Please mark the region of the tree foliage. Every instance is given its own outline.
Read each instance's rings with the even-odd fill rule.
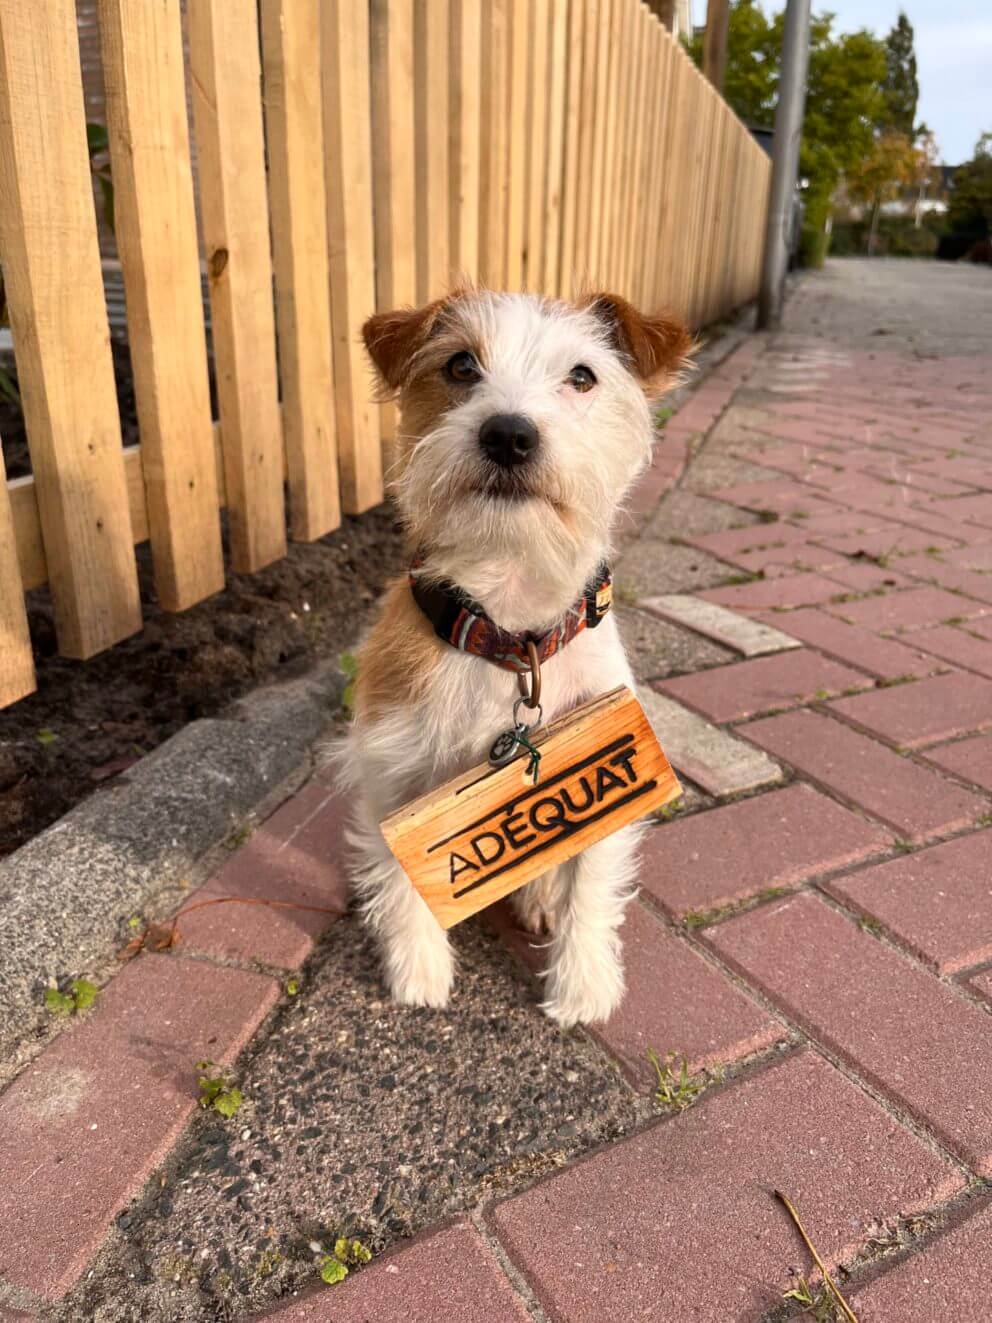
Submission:
[[[888,127],[912,140],[915,135],[915,121],[919,92],[914,44],[914,30],[905,12],[900,10],[895,24],[886,38],[885,45],[887,67],[884,88]]]
[[[947,219],[952,232],[983,237],[992,233],[992,132],[985,132],[979,138],[973,158],[957,168],[954,178],[954,185],[949,204]]]

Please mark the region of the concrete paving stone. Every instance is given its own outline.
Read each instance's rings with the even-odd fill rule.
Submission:
[[[846,1297],[862,1323],[987,1323],[989,1315],[988,1284],[992,1268],[992,1210],[986,1201],[975,1210],[970,1206],[965,1220],[918,1248],[906,1259],[883,1272],[864,1288],[848,1290]]]
[[[748,657],[789,650],[801,646],[797,640],[775,628],[688,594],[671,594],[640,600],[639,607],[663,618],[685,626],[718,642]]]
[[[821,575],[813,573],[799,573],[794,575],[701,591],[697,594],[704,599],[733,609],[749,612],[760,612],[774,609],[783,610],[827,602],[844,594],[843,587]]]
[[[917,579],[936,583],[952,592],[961,593],[985,603],[992,603],[992,575],[963,568],[955,564],[945,563],[944,559],[924,555],[908,557],[899,562],[899,567]]]
[[[850,625],[818,608],[792,610],[785,619],[779,613],[769,613],[756,617],[773,626],[779,622],[787,624],[789,633],[796,638],[843,662],[850,664],[879,678],[889,679],[925,676],[943,668],[939,660],[906,644],[882,637],[863,627]]]
[[[940,509],[949,518],[977,524],[985,528],[992,528],[992,493],[983,493],[978,495],[968,496],[948,501]]]
[[[809,649],[750,659],[734,664],[667,680],[658,684],[661,691],[719,723],[739,720],[766,712],[794,706],[854,689],[870,688],[873,682],[868,677]]]
[[[426,1234],[373,1262],[330,1290],[326,1288],[306,1293],[287,1305],[256,1317],[256,1323],[438,1323],[442,1319],[447,1323],[528,1323],[530,1315],[489,1248],[472,1224],[459,1221]]]
[[[988,811],[989,803],[986,797],[970,792],[840,722],[815,712],[803,711],[771,717],[748,724],[743,733],[756,744],[853,805],[888,823],[904,840],[920,841],[971,825]]]
[[[255,831],[204,886],[190,896],[185,904],[227,895],[333,908],[333,914],[250,905],[228,904],[208,907],[181,918],[179,929],[183,947],[225,957],[261,960],[271,965],[297,969],[308,956],[317,937],[348,907],[348,886],[344,868],[344,802],[321,779],[308,782]]]
[[[913,632],[913,644],[928,653],[992,679],[992,643],[976,637],[965,629],[952,626],[937,626]]]
[[[929,973],[925,972],[807,892],[763,907],[712,928],[706,939],[728,963],[769,997],[788,1017],[845,1060],[862,1077],[925,1126],[980,1175],[992,1176],[992,1056],[988,1053],[989,1024],[987,1015]]]
[[[955,774],[965,780],[992,792],[992,735],[979,735],[945,745],[928,748],[923,756],[928,761]]]
[[[195,1062],[202,1057],[229,1064],[251,1037],[279,995],[278,984],[262,975],[164,955],[143,955],[129,965],[101,991],[95,1010],[63,1033],[17,1079],[0,1099],[0,1168],[5,1175],[6,1198],[0,1206],[0,1260],[6,1280],[50,1300],[59,1296],[77,1279],[104,1238],[111,1221],[166,1156],[198,1103]]]
[[[826,608],[833,614],[852,623],[866,626],[880,632],[906,632],[955,619],[969,619],[989,614],[992,609],[985,603],[956,595],[936,587],[915,587],[862,600],[837,603]]]
[[[641,1091],[654,1091],[657,1075],[646,1054],[652,1048],[663,1058],[671,1050],[685,1057],[691,1073],[735,1062],[784,1038],[784,1028],[640,902],[635,900],[627,908],[622,930],[626,992],[620,1007],[606,1023],[592,1026],[590,1031],[622,1064],[627,1075]],[[498,906],[490,918],[502,937],[534,974],[547,966],[546,938],[533,936],[517,927],[509,905]],[[653,825],[649,836],[665,829]]]
[[[893,1121],[878,1105],[816,1054],[804,1052],[702,1100],[696,1107],[597,1154],[489,1210],[488,1219],[513,1262],[526,1277],[553,1323],[629,1323],[635,1319],[666,1319],[710,1323],[762,1318],[791,1284],[790,1267],[806,1262],[806,1251],[772,1190],[784,1189],[799,1208],[810,1235],[830,1268],[852,1255],[877,1220],[923,1208],[961,1187],[961,1175]]]
[[[825,889],[842,901],[873,916],[920,958],[946,976],[992,959],[992,830],[986,829],[862,870],[825,884]]]
[[[797,886],[812,877],[863,861],[885,850],[891,839],[884,829],[868,823],[807,785],[793,785],[778,791],[672,821],[647,834],[642,851],[640,883],[673,917],[718,908],[756,895],[770,888]]]
[[[833,701],[830,707],[902,748],[913,748],[992,727],[992,682],[980,676],[962,672],[952,673]]]
[[[639,691],[639,698],[651,724],[672,766],[711,794],[718,797],[740,793],[780,782],[782,771],[775,762],[762,752],[728,734],[675,701],[648,687]]]

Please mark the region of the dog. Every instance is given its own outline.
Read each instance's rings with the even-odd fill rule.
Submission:
[[[490,641],[547,639],[553,632],[557,648],[543,663],[541,705],[545,722],[633,678],[612,614],[586,621],[590,585],[601,579],[624,496],[650,461],[654,431],[649,401],[671,387],[692,348],[687,330],[674,316],[647,317],[615,294],[592,295],[575,303],[468,287],[418,309],[380,313],[367,320],[362,333],[385,398],[398,399],[400,423],[390,487],[407,533],[413,566],[410,576],[386,590],[376,622],[359,650],[353,724],[340,752],[340,780],[357,808],[349,839],[355,853],[351,876],[365,920],[379,947],[386,984],[396,1002],[444,1008],[452,987],[455,963],[449,939],[388,848],[377,824],[398,807],[486,759],[496,736],[507,729],[518,686],[519,656],[474,654],[432,620],[430,603],[452,604]],[[639,830],[635,824],[607,837],[512,894],[515,913],[527,931],[549,935],[544,1011],[562,1026],[606,1020],[625,991],[619,928],[634,888]]]

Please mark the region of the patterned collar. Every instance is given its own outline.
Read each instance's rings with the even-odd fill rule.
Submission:
[[[481,606],[451,582],[423,582],[417,572],[422,561],[415,559],[409,572],[409,580],[414,600],[433,625],[437,636],[455,648],[482,658],[499,667],[521,674],[530,673],[531,667],[528,644],[534,643],[540,663],[548,660],[586,628],[595,628],[612,606],[612,582],[609,566],[602,564],[587,585],[582,595],[556,625],[540,636],[527,631],[507,631],[498,626],[485,612]]]

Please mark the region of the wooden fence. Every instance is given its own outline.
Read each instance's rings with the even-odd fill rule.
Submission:
[[[253,572],[285,554],[287,535],[310,541],[380,501],[396,415],[374,401],[357,329],[372,309],[427,300],[463,273],[496,286],[569,296],[581,286],[607,287],[646,306],[668,304],[699,326],[755,295],[770,164],[744,128],[640,0],[184,0],[97,0],[119,247],[141,446],[122,446],[89,166],[75,0],[0,0],[0,249],[32,464],[32,476],[0,482],[0,707],[33,690],[34,681],[23,593],[48,583],[61,653],[84,659],[141,628],[134,545],[149,539],[158,598],[167,610],[183,610],[223,587],[220,507],[227,509],[230,564]],[[219,420],[212,419],[200,270],[207,275]],[[192,87],[192,145],[186,107]]]

